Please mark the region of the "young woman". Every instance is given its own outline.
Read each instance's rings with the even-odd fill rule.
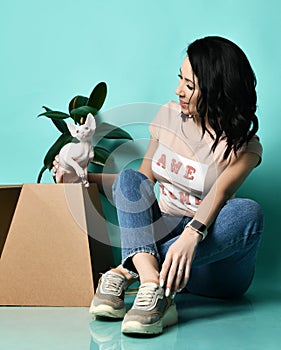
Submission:
[[[162,332],[164,327],[177,323],[177,313],[174,301],[175,294],[183,288],[190,292],[210,297],[227,298],[237,297],[246,292],[253,278],[257,251],[262,232],[263,218],[260,206],[251,199],[234,198],[234,194],[249,174],[261,162],[262,148],[257,136],[258,122],[256,115],[256,79],[248,60],[242,50],[234,43],[226,39],[212,36],[196,40],[188,46],[187,55],[180,68],[179,81],[176,91],[180,103],[171,102],[161,108],[150,126],[151,140],[139,171],[124,169],[118,176],[95,174],[90,174],[90,180],[105,186],[113,186],[113,198],[116,206],[121,234],[122,252],[122,264],[102,275],[89,312],[96,315],[123,319],[121,332],[157,334]],[[124,301],[124,291],[137,277],[141,282],[133,307],[126,313]],[[157,181],[160,189],[159,202],[154,196],[154,186]]]

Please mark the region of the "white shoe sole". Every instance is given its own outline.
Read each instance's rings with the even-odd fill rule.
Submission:
[[[163,318],[153,324],[143,324],[137,321],[123,321],[122,326],[122,332],[124,333],[151,334],[158,334],[162,333],[164,328],[178,323],[178,314],[176,309],[176,305],[171,305],[164,315]]]
[[[125,307],[121,309],[117,310],[110,306],[101,304],[97,306],[91,305],[89,312],[91,314],[94,316],[106,317],[113,318],[124,318],[126,311]]]

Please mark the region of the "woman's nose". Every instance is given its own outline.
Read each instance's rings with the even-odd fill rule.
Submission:
[[[179,83],[181,82],[179,82],[177,87],[175,91],[176,95],[180,96],[184,96],[184,92],[181,84]]]

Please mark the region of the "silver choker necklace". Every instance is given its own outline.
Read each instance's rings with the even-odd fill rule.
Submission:
[[[184,122],[188,119],[192,119],[195,117],[191,114],[187,115],[183,113],[181,113],[181,117]]]

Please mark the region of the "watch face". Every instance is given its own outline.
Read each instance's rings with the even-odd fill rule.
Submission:
[[[206,225],[205,225],[200,222],[196,220],[194,220],[191,222],[191,226],[197,230],[201,232],[204,232],[206,229]]]

